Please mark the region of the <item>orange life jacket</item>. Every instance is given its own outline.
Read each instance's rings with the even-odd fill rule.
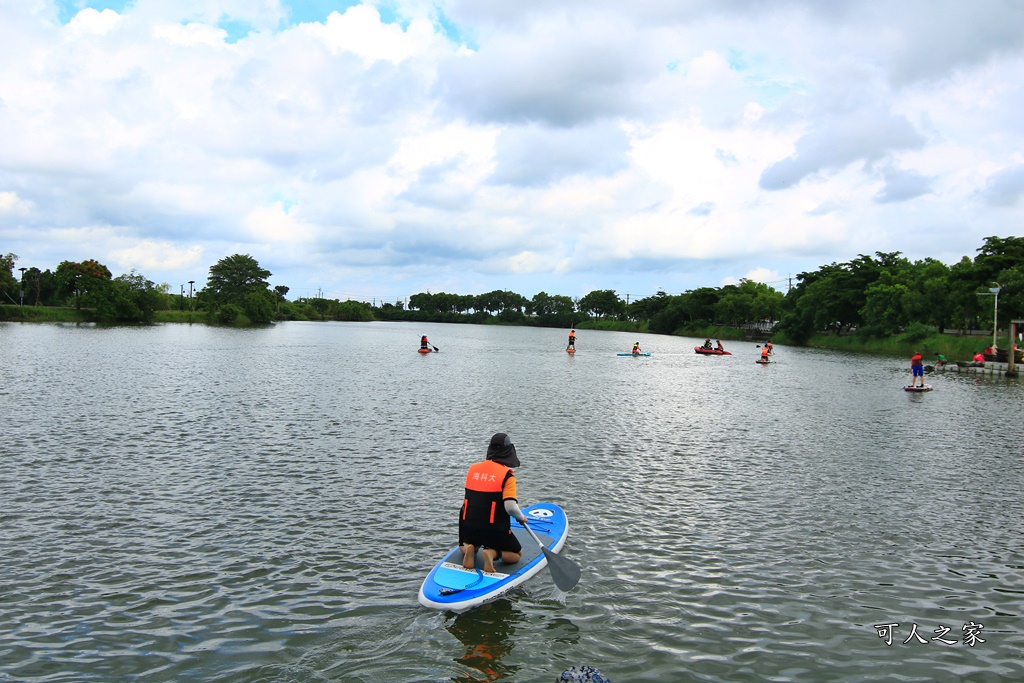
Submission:
[[[510,518],[504,509],[503,498],[503,489],[508,478],[514,476],[513,470],[492,460],[487,460],[472,465],[468,470],[465,483],[465,495],[461,516],[463,522],[474,525],[493,525],[505,530],[510,529]]]

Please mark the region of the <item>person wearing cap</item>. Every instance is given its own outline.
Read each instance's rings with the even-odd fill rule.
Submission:
[[[459,545],[464,553],[463,568],[475,570],[477,549],[484,561],[484,572],[494,572],[494,561],[499,559],[506,563],[518,563],[522,552],[521,544],[511,530],[511,516],[526,526],[526,517],[518,505],[515,475],[512,469],[520,464],[515,447],[506,433],[496,433],[492,437],[486,453],[486,460],[471,465],[465,478],[465,495],[459,518]]]
[[[923,379],[924,369],[923,358],[921,354],[915,351],[911,359],[912,377],[912,382],[911,387],[917,386],[917,379],[920,378],[920,386],[924,388],[924,377]]]

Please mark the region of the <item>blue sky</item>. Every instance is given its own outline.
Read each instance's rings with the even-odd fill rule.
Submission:
[[[630,298],[752,279],[783,289],[795,274],[878,250],[955,262],[993,236],[1020,234],[1024,193],[1024,5],[997,1],[911,0],[902,3],[716,0],[620,2],[609,0],[401,0],[354,2],[254,0],[26,0],[0,6],[0,184],[0,252],[18,254],[18,266],[54,269],[60,261],[97,258],[116,275],[134,270],[175,290],[188,279],[203,283],[211,265],[233,253],[250,253],[296,296],[397,300],[425,290],[475,294],[495,289],[581,296],[594,289],[613,289]]]

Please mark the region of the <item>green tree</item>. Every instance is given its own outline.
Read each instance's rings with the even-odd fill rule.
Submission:
[[[636,300],[628,305],[627,309],[627,314],[631,319],[639,321],[648,321],[654,316],[667,308],[670,303],[670,297],[663,291],[659,291],[655,295],[648,297]]]
[[[861,314],[865,327],[875,333],[888,334],[893,334],[897,333],[911,322],[907,312],[907,303],[909,290],[906,286],[895,281],[893,277],[886,274],[877,281],[869,285],[865,297],[865,305],[862,310]]]
[[[107,295],[100,303],[98,310],[103,316],[128,321],[151,322],[155,317],[155,313],[165,304],[165,298],[159,288],[152,282],[133,269],[128,273],[113,279],[112,287],[107,288]]]
[[[254,323],[267,323],[273,320],[277,295],[270,291],[267,280],[271,275],[270,271],[262,268],[252,256],[236,254],[222,259],[210,267],[203,300],[212,306],[215,319],[221,320],[232,315],[230,311],[221,316],[216,315],[216,308],[230,304],[236,307]]]
[[[75,307],[80,309],[83,304],[89,306],[101,301],[102,292],[108,285],[112,279],[112,275],[108,268],[94,259],[81,262],[62,261],[54,272],[60,295],[75,295]]]
[[[577,306],[579,311],[599,317],[617,317],[625,315],[626,305],[613,290],[593,290],[580,299]]]
[[[3,256],[0,256],[0,300],[9,300],[14,303],[19,303],[19,283],[13,274],[14,266],[19,257],[11,252]]]

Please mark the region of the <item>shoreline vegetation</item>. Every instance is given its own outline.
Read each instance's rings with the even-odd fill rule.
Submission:
[[[770,337],[776,346],[793,346],[862,353],[900,356],[920,352],[927,361],[942,353],[951,362],[970,360],[973,355],[991,344],[991,331],[974,330],[964,333],[940,333],[935,329],[919,329],[883,337],[833,333],[812,335],[800,344],[788,339],[784,333],[771,334],[731,326],[686,326],[673,332],[669,336],[735,341],[762,342]],[[0,322],[112,325],[184,324],[225,325],[208,319],[204,311],[158,310],[150,323],[127,323],[98,320],[94,310],[65,307],[0,305]],[[618,320],[580,320],[575,325],[576,330],[602,330],[659,334],[650,330],[648,324]],[[458,324],[523,325],[523,322],[504,322],[493,316],[472,316],[475,320],[420,320],[424,322],[447,322]],[[402,317],[393,314],[386,317],[373,316],[359,321],[415,321],[419,316]],[[249,327],[254,324],[242,315],[226,326]],[[1006,341],[1009,332],[1004,330],[998,333],[999,340]],[[291,320],[310,320],[306,318],[291,318]]]
[[[973,259],[966,256],[951,266],[930,258],[913,262],[897,253],[878,252],[795,275],[785,293],[763,283],[745,279],[715,287],[700,287],[674,295],[663,291],[645,297],[620,297],[614,289],[594,290],[578,298],[538,291],[532,298],[504,289],[471,295],[427,291],[392,301],[341,300],[318,297],[285,298],[290,287],[268,283],[272,274],[248,254],[233,254],[211,266],[205,285],[193,290],[194,279],[173,294],[169,285],[157,285],[136,271],[114,277],[106,266],[93,259],[62,262],[53,273],[23,266],[15,279],[16,254],[0,256],[0,320],[39,322],[114,324],[193,323],[241,327],[264,325],[280,321],[394,321],[532,326],[555,329],[608,330],[728,340],[772,341],[776,344],[871,353],[910,355],[915,351],[930,359],[942,353],[950,362],[968,359],[992,344],[992,337],[982,332],[1024,318],[1024,237],[987,237]],[[996,342],[1017,343],[1004,331]]]

